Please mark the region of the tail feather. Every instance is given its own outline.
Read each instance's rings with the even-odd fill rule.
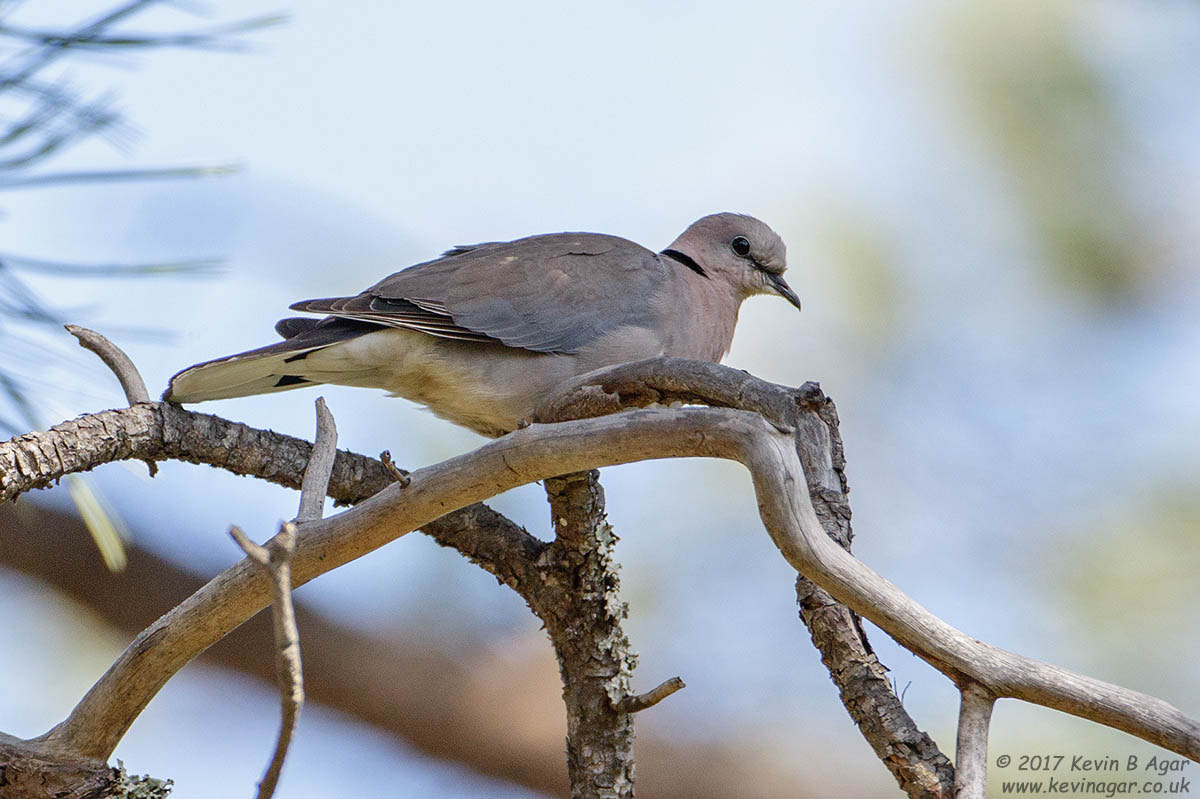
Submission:
[[[283,339],[290,339],[313,330],[322,322],[320,320],[302,317],[289,317],[278,321],[275,326],[276,331]]]
[[[307,326],[296,324],[299,320],[283,320],[281,334],[292,333],[289,338],[275,344],[198,364],[181,371],[171,378],[163,399],[170,402],[189,403],[278,392],[324,382],[305,374],[304,359],[312,353],[333,345],[381,329],[375,325],[330,318]]]

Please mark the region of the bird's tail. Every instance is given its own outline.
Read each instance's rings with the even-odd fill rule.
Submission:
[[[275,344],[194,365],[178,373],[171,378],[163,399],[170,402],[189,403],[278,392],[325,382],[306,373],[304,360],[313,352],[381,328],[374,325],[335,319],[317,320],[293,318],[283,320],[275,327],[287,340]]]

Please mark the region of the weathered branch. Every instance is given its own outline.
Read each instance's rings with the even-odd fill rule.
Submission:
[[[150,396],[141,375],[132,361],[124,352],[103,335],[82,326],[67,324],[64,328],[79,340],[80,345],[96,354],[113,372],[119,381],[130,405],[150,401]]]
[[[996,697],[1013,697],[1059,709],[1130,733],[1195,760],[1200,756],[1200,725],[1163,701],[985,645],[941,621],[829,539],[811,502],[796,443],[789,426],[766,422],[757,414],[721,409],[683,410],[636,410],[614,416],[524,428],[471,453],[413,473],[409,487],[392,486],[352,510],[306,526],[299,535],[293,567],[297,585],[410,531],[447,512],[524,483],[605,465],[668,457],[719,457],[741,461],[751,472],[764,526],[788,562],[828,593],[871,621],[957,682],[976,681]],[[262,607],[268,599],[267,582],[241,564],[232,567],[143,633],[79,704],[68,719],[41,739],[45,745],[105,758],[130,723],[168,677],[200,651]],[[14,440],[22,452],[45,442],[36,435]],[[756,387],[749,384],[741,393],[747,397]],[[10,478],[0,473],[7,492]],[[797,426],[796,438],[808,433]]]
[[[60,757],[56,753],[33,750],[25,742],[0,732],[0,762],[2,766],[4,796],[45,798],[50,799],[90,799],[97,796],[112,796],[119,786],[120,776],[118,769],[110,767],[102,761]]]
[[[934,616],[868,567],[853,558],[825,535],[806,486],[815,481],[820,485],[836,476],[829,464],[813,463],[815,473],[800,481],[802,453],[820,454],[824,448],[805,441],[813,428],[805,426],[804,415],[793,416],[788,404],[818,408],[823,397],[814,383],[793,392],[718,365],[672,359],[657,359],[598,370],[556,396],[539,413],[539,418],[553,418],[558,414],[604,415],[627,405],[704,401],[711,404],[753,408],[779,429],[796,428],[794,446],[781,445],[782,435],[727,455],[751,469],[764,525],[786,559],[804,575],[841,602],[882,628],[906,647],[954,680],[974,680],[998,697],[1020,698],[1114,727],[1194,759],[1200,752],[1200,725],[1163,701],[1012,653],[971,638]]]
[[[845,464],[836,409],[814,382],[796,389],[778,385],[714,364],[676,359],[657,359],[616,366],[590,373],[550,398],[538,414],[541,421],[555,421],[598,415],[650,404],[689,403],[756,411],[781,429],[797,430],[795,441],[814,508],[828,536],[848,551],[853,534],[844,468]],[[873,652],[857,616],[802,574],[797,576],[796,589],[801,620],[805,623],[846,708],[873,750],[911,799],[948,799],[954,790],[954,768],[932,739],[918,728],[894,692],[885,667]]]
[[[231,527],[230,533],[249,559],[263,570],[269,578],[276,661],[276,680],[280,693],[281,721],[276,743],[268,768],[258,786],[257,799],[270,799],[274,794],[304,700],[303,676],[298,631],[292,599],[290,572],[290,558],[294,550],[297,525],[289,522],[282,525],[279,533],[264,545],[255,544],[236,526]]]
[[[562,796],[569,791],[562,760],[565,719],[556,667],[542,658],[542,642],[517,636],[499,657],[492,641],[451,642],[413,622],[374,632],[339,623],[297,601],[297,622],[305,637],[305,702],[325,704],[437,759],[452,761],[477,772],[521,785],[537,795]],[[0,505],[0,566],[25,574],[89,610],[88,618],[103,620],[129,639],[203,585],[204,580],[139,546],[137,534],[129,549],[129,568],[118,577],[96,566],[85,526],[74,516],[38,505]],[[819,788],[806,782],[806,767],[777,749],[762,750],[763,741],[744,737],[676,739],[666,727],[638,728],[635,750],[639,793],[659,799],[771,799],[820,794]],[[274,657],[260,643],[272,637],[272,618],[261,612],[202,654],[207,661],[275,685]],[[0,764],[7,753],[0,746]]]
[[[633,714],[652,707],[687,686],[680,677],[676,676],[663,682],[650,691],[642,694],[626,696],[618,701],[616,706],[618,711]]]
[[[961,700],[956,745],[956,766],[955,799],[986,799],[988,739],[991,714],[996,697],[985,688],[973,681],[961,685]]]
[[[408,482],[408,472],[395,464],[389,450],[383,450],[379,457],[380,461],[393,480],[402,486],[407,486]]]
[[[122,349],[102,334],[79,325],[67,324],[64,328],[79,340],[80,346],[93,352],[116,376],[130,406],[150,401],[150,397],[142,376],[134,363]],[[149,459],[145,459],[150,477],[156,477],[158,470],[157,462]]]
[[[67,474],[84,472],[118,460],[176,460],[213,466],[241,475],[248,475],[298,490],[313,447],[307,441],[209,415],[191,412],[169,403],[141,403],[131,407],[88,414],[37,433],[26,434],[0,444],[0,501],[10,500],[27,491],[50,486]],[[329,486],[329,496],[341,503],[357,503],[392,483],[392,477],[378,460],[341,451],[336,458]]]
[[[616,710],[616,700],[628,693],[636,658],[621,624],[627,615],[627,605],[620,599],[617,566],[611,555],[617,539],[606,519],[603,490],[595,470],[545,479],[544,486],[557,539],[540,557],[542,581],[523,587],[522,594],[545,624],[558,659],[567,714],[567,755],[568,775],[573,799],[632,799],[634,792],[633,725],[631,715]]]
[[[754,414],[720,409],[636,410],[618,415],[552,425],[534,425],[487,444],[473,452],[412,473],[408,488],[390,487],[355,508],[305,527],[296,546],[293,577],[297,586],[424,524],[447,511],[529,482],[592,467],[669,457],[722,457],[740,461],[751,470],[762,518],[769,534],[789,563],[947,675],[975,679],[998,696],[1024,699],[1120,729],[1193,759],[1200,757],[1200,725],[1161,700],[1086,677],[981,643],[943,622],[827,538],[813,509],[792,440]],[[142,634],[65,720],[43,738],[95,757],[106,757],[140,711],[166,680],[191,658],[268,603],[267,582],[243,564],[234,565]]]
[[[194,413],[168,403],[143,403],[129,408],[97,412],[54,426],[47,431],[23,435],[0,443],[0,503],[28,491],[50,486],[67,474],[83,472],[119,460],[175,460],[211,466],[299,490],[312,453],[312,444],[304,440],[206,414]],[[501,570],[521,571],[526,555],[538,552],[543,544],[507,518],[484,505],[478,504],[448,513],[426,525],[424,531],[442,543],[496,562]],[[377,459],[338,450],[326,494],[340,504],[354,504],[369,498],[394,482],[393,472]]]
[[[323,397],[318,397],[315,404],[317,422],[313,448],[308,463],[305,468],[298,511],[295,521],[300,524],[321,518],[336,456],[337,432],[334,419],[327,406]]]
[[[322,396],[314,402],[317,422],[313,450],[302,481],[298,513],[294,523],[284,523],[279,531],[266,545],[260,546],[250,540],[234,525],[229,531],[250,560],[266,571],[270,578],[272,614],[276,661],[276,681],[280,692],[281,714],[280,728],[271,761],[258,787],[257,799],[270,799],[274,794],[305,698],[298,626],[292,599],[290,561],[295,548],[297,525],[321,518],[336,453],[337,433],[335,422]]]
[[[909,796],[931,799],[947,799],[953,795],[954,767],[929,736],[920,729],[901,704],[890,683],[887,670],[870,647],[856,615],[802,574],[797,579],[800,613],[847,710],[876,754]]]

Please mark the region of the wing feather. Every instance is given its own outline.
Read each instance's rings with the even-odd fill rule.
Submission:
[[[396,272],[355,297],[307,300],[290,306],[294,309],[387,326],[407,328],[442,337],[468,341],[495,342],[539,352],[572,353],[607,333],[623,326],[653,327],[655,311],[653,299],[664,280],[666,268],[656,254],[625,239],[597,234],[563,233],[452,249],[444,257]]]

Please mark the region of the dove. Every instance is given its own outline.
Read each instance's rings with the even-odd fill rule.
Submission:
[[[800,308],[800,300],[785,281],[786,249],[783,240],[766,224],[745,214],[719,213],[699,218],[660,253],[616,236],[593,233],[558,233],[452,248],[439,257],[392,274],[357,295],[299,301],[290,309],[318,314],[324,318],[289,317],[276,324],[281,342],[191,366],[172,376],[163,400],[188,403],[269,393],[322,384],[377,388],[424,405],[438,416],[492,438],[517,429],[560,384],[585,373],[612,365],[664,355],[719,362],[729,351],[742,302],[752,295],[773,294]]]

